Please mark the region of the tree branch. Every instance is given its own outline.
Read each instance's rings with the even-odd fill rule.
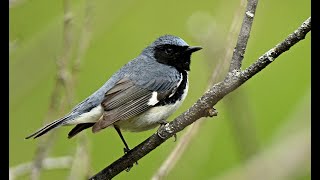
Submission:
[[[222,79],[224,73],[226,69],[226,67],[230,59],[232,59],[233,54],[232,53],[232,49],[234,48],[234,44],[236,40],[235,37],[236,37],[236,33],[239,31],[241,18],[241,14],[243,9],[247,7],[245,7],[246,3],[246,0],[241,0],[240,3],[239,7],[234,15],[229,32],[229,34],[226,40],[225,50],[224,55],[221,59],[222,63],[220,63],[215,67],[211,76],[211,80],[209,82],[209,88],[216,82],[221,79]]]
[[[72,65],[71,70],[72,79],[70,82],[73,90],[72,94],[76,94],[74,90],[76,87],[77,82],[81,64],[83,58],[90,44],[92,31],[92,16],[93,2],[90,0],[85,1],[84,19],[83,26],[80,38],[78,49],[77,56]],[[69,179],[70,180],[83,179],[87,179],[90,175],[90,163],[91,159],[89,149],[89,140],[86,133],[80,133],[77,137],[77,145],[76,150],[70,172]]]
[[[248,0],[248,2],[246,10],[241,29],[239,34],[238,41],[234,50],[232,59],[231,60],[229,71],[230,72],[236,69],[240,69],[241,67],[242,61],[244,57],[245,51],[250,34],[251,29],[255,13],[258,0]]]
[[[64,25],[63,50],[62,57],[56,60],[57,70],[55,85],[51,95],[50,103],[48,111],[45,119],[44,124],[48,123],[49,118],[51,118],[53,114],[57,112],[59,108],[62,108],[66,104],[60,103],[65,100],[63,98],[66,98],[69,106],[72,98],[70,86],[70,75],[68,71],[68,63],[71,56],[71,41],[72,37],[71,26],[72,15],[70,11],[70,0],[64,0]],[[49,149],[51,148],[54,141],[56,132],[54,132],[46,137],[42,138],[38,144],[35,155],[33,167],[31,175],[31,180],[38,180],[40,176],[40,172],[42,167],[42,163],[43,159],[47,156]],[[63,92],[64,94],[63,87],[67,96],[63,97]]]
[[[212,71],[211,79],[209,80],[207,90],[216,82],[223,77],[222,72],[225,72],[228,63],[232,56],[232,51],[234,44],[236,40],[236,32],[238,32],[240,28],[240,20],[242,12],[245,8],[246,2],[245,0],[241,0],[238,7],[235,11],[233,18],[225,44],[223,56],[216,62],[218,62],[215,67]],[[164,179],[167,175],[174,167],[176,163],[182,156],[187,148],[190,144],[190,143],[197,134],[198,133],[203,121],[196,121],[195,123],[191,124],[183,135],[177,143],[175,147],[154,175],[153,174],[152,180],[159,180]],[[213,60],[210,58],[208,58],[208,62]]]
[[[246,69],[244,71],[240,71],[240,69],[236,69],[230,68],[231,71],[229,72],[223,81],[216,84],[210,89],[191,107],[186,111],[169,123],[164,126],[159,128],[157,132],[123,156],[101,171],[89,179],[95,180],[110,179],[118,174],[136,162],[175,134],[181,131],[186,127],[202,117],[210,116],[212,111],[212,107],[225,96],[240,86],[253,76],[263,69],[272,62],[280,55],[301,40],[305,38],[306,34],[311,30],[311,17],[309,17],[299,28],[287,37],[284,41],[280,43],[260,57],[259,59]]]
[[[47,158],[42,160],[42,167],[45,169],[59,169],[70,168],[72,161],[72,157],[68,156],[64,156],[64,157],[51,158]],[[29,163],[24,163],[17,166],[13,167],[9,169],[9,180],[13,180],[20,176],[21,176],[27,173],[33,169],[33,162],[27,162]]]

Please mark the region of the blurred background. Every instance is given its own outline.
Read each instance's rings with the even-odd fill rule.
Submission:
[[[142,49],[163,34],[171,34],[179,36],[191,45],[201,45],[203,49],[192,56],[189,93],[181,108],[168,119],[171,120],[189,108],[208,88],[208,83],[219,82],[226,74],[230,59],[225,60],[227,49],[232,52],[242,20],[244,9],[243,1],[235,0],[226,1],[218,0],[186,1],[182,0],[170,1],[125,0],[121,1],[109,0],[74,0],[68,5],[71,19],[70,27],[67,31],[70,42],[69,47],[64,40],[64,1],[22,0],[10,0],[9,75],[10,95],[9,114],[10,118],[9,145],[10,158],[9,166],[13,168],[21,164],[31,162],[36,157],[38,145],[43,139],[28,140],[23,139],[28,135],[42,126],[45,119],[49,122],[64,115],[75,105],[99,88],[115,71],[140,53]],[[301,41],[279,57],[269,66],[219,102],[215,107],[219,116],[212,118],[201,118],[201,123],[190,143],[165,179],[283,179],[306,180],[311,179],[310,172],[311,143],[310,136],[311,91],[310,60],[310,33]],[[67,134],[73,127],[63,127],[55,130],[56,136],[51,138],[52,142],[46,157],[81,157],[78,163],[68,161],[66,167],[41,170],[40,179],[76,179],[74,174],[80,174],[85,172],[85,176],[92,176],[123,155],[123,145],[114,128],[106,129],[100,133],[92,134],[90,130],[83,131],[79,137],[67,140]],[[270,0],[259,2],[257,8],[243,64],[244,69],[299,27],[310,15],[310,1],[292,0]],[[178,133],[177,143],[170,139],[142,159],[128,172],[122,172],[114,179],[151,179],[187,130]],[[68,55],[70,63],[67,67],[71,69],[74,63],[78,65],[77,78],[73,85],[71,101],[54,112],[50,112],[51,97],[56,85],[56,77],[57,71],[56,60]],[[130,147],[134,147],[157,130],[153,129],[142,133],[123,133]],[[29,171],[15,179],[31,179]],[[83,141],[85,151],[81,156],[77,148]],[[66,91],[62,88],[62,94],[52,99],[62,99]],[[84,171],[76,165],[88,164]],[[218,72],[212,81],[213,71]],[[45,139],[52,136],[46,134]],[[82,158],[89,161],[82,162]]]

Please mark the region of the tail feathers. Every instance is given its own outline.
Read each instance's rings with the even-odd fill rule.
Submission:
[[[79,124],[74,127],[68,134],[68,138],[70,139],[71,138],[83,130],[93,126],[95,123],[81,123],[83,124]]]
[[[63,119],[59,119],[54,121],[49,124],[48,124],[40,129],[34,133],[26,137],[25,139],[30,139],[28,138],[34,137],[34,139],[43,135],[44,134],[45,134],[49,131],[61,125],[62,125],[62,124],[66,118],[61,118]]]

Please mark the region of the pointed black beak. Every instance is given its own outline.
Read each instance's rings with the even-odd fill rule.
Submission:
[[[198,46],[189,46],[186,50],[186,52],[192,53],[198,51],[202,49],[202,47]]]

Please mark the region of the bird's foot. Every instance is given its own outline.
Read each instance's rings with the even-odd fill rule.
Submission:
[[[122,150],[124,150],[124,154],[126,154],[131,150],[127,147],[123,147],[125,148]]]
[[[218,115],[218,111],[213,107],[208,109],[207,110],[207,116],[211,117],[216,116]]]
[[[163,120],[162,120],[158,123],[160,123],[160,126],[158,130],[157,131],[158,136],[162,138],[163,139],[165,138],[161,136],[159,132],[159,129],[162,128],[162,127],[167,125],[169,123],[167,121]],[[176,133],[173,134],[174,140],[175,143],[177,139],[177,137]]]

